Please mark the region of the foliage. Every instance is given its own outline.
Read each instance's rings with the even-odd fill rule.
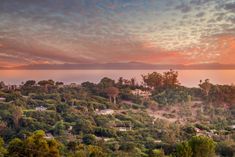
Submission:
[[[230,156],[234,155],[234,131],[231,126],[234,125],[235,109],[234,105],[235,97],[235,90],[234,86],[224,85],[214,85],[210,83],[210,88],[206,88],[205,82],[201,82],[201,87],[189,88],[179,85],[178,76],[177,72],[171,70],[161,74],[156,72],[143,76],[144,84],[139,85],[134,78],[130,79],[121,78],[116,82],[110,78],[104,77],[98,84],[89,82],[85,82],[80,85],[66,85],[62,82],[56,82],[52,80],[45,80],[37,82],[33,80],[27,81],[16,90],[5,90],[4,87],[0,89],[0,96],[7,100],[0,101],[0,134],[4,141],[0,140],[0,156],[11,156],[15,157],[32,156],[66,156],[70,157],[91,156],[133,156],[137,157],[158,156],[183,156],[202,157],[215,155],[215,140],[218,144],[216,146],[216,154],[222,156]],[[136,96],[132,91],[137,90],[150,92],[152,95],[148,97]],[[112,100],[117,99],[116,104],[109,102],[109,96]],[[212,137],[193,137],[199,134]],[[41,106],[46,108],[37,110]],[[36,130],[42,130],[44,131],[33,132]],[[205,89],[209,89],[207,95]],[[44,153],[39,154],[39,151]]]
[[[194,136],[194,138],[193,136],[191,140],[190,138],[189,144],[192,149],[193,155],[192,157],[210,157],[208,156],[213,157],[215,154],[215,146],[216,146],[213,140],[207,137],[201,136]]]
[[[156,89],[163,88],[173,87],[174,86],[179,85],[179,82],[177,76],[178,78],[178,72],[171,70],[166,72],[165,72],[162,74],[155,72],[145,75],[142,75],[143,80],[145,84],[152,88]]]
[[[0,138],[0,157],[5,157],[3,156],[7,154],[7,151],[4,147],[4,142],[2,138]]]
[[[58,157],[60,156],[59,149],[60,146],[59,142],[53,139],[49,140],[45,139],[45,133],[42,131],[36,131],[29,137],[26,140],[14,139],[9,143],[8,150],[8,155],[14,157],[30,156],[39,157]]]
[[[172,104],[188,102],[189,100],[189,93],[187,89],[183,87],[179,86],[174,86],[174,87],[163,89],[159,89],[155,91],[154,90],[153,96],[152,96],[154,100],[160,104],[165,105],[172,105]]]
[[[189,144],[188,142],[184,142],[182,143],[177,145],[176,150],[175,156],[178,157],[192,157],[193,154],[192,149]]]
[[[165,157],[164,151],[161,149],[155,149],[150,151],[150,155],[148,156],[153,157]]]

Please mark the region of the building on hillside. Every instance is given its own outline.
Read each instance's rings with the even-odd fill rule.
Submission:
[[[133,95],[140,96],[145,98],[149,98],[147,97],[151,96],[151,92],[149,91],[145,91],[138,89],[134,89],[136,90],[132,90],[131,92]]]
[[[104,110],[98,110],[97,109],[96,114],[101,115],[110,115],[114,114],[114,110],[110,109],[106,109]]]
[[[70,88],[75,88],[79,87],[79,85],[75,83],[72,83],[68,85]]]
[[[202,130],[198,128],[195,128],[196,134],[196,136],[206,136],[211,138],[215,136],[218,136],[217,131],[218,130],[213,130],[215,129],[211,130],[207,131],[209,130]]]
[[[162,143],[162,140],[154,140],[154,143]]]
[[[35,110],[38,111],[43,111],[47,110],[47,108],[42,106],[38,107],[36,107]]]
[[[17,85],[8,85],[4,87],[5,89],[6,90],[10,90],[8,91],[13,90],[13,91],[19,89]]]
[[[65,87],[65,85],[64,84],[60,84],[56,86],[58,87],[56,88],[60,89]]]
[[[73,126],[69,126],[68,131],[72,132],[71,131],[73,130]]]
[[[231,125],[230,128],[234,130],[235,130],[235,125]]]
[[[5,100],[6,102],[6,98],[2,97],[0,97],[0,101],[4,102]]]
[[[54,136],[50,133],[46,133],[44,137],[46,139],[51,140],[49,139],[54,139]]]
[[[121,132],[131,131],[132,129],[132,127],[116,127],[117,130]]]
[[[29,96],[23,96],[23,98],[28,99],[31,97]]]
[[[229,110],[230,109],[230,105],[226,103],[223,103],[222,105],[225,110]]]

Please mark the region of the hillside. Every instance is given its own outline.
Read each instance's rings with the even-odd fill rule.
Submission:
[[[234,154],[235,136],[234,132],[235,118],[235,90],[234,86],[220,85],[213,85],[207,80],[200,83],[200,87],[196,88],[189,88],[180,86],[177,78],[178,74],[174,71],[169,71],[163,74],[153,73],[142,77],[145,84],[141,85],[136,84],[134,79],[128,80],[120,78],[118,82],[105,77],[97,84],[89,82],[85,82],[80,85],[75,84],[65,85],[61,82],[56,82],[52,80],[45,80],[37,82],[33,80],[29,80],[20,86],[7,86],[2,82],[0,85],[0,134],[6,144],[0,147],[9,146],[4,148],[2,153],[10,155],[17,154],[36,154],[45,151],[45,156],[49,156],[53,150],[59,156],[89,156],[93,154],[97,156],[154,156],[151,154],[165,154],[166,157],[172,155],[179,156],[179,148],[183,142],[191,143],[195,140],[209,140],[213,146],[209,152],[213,154]],[[44,146],[39,148],[37,140],[41,140]],[[195,153],[201,151],[199,146]]]

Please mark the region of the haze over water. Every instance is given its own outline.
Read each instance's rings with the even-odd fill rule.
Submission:
[[[141,75],[153,72],[153,70],[0,70],[1,75],[0,77],[0,81],[4,81],[7,84],[19,84],[28,80],[34,80],[38,81],[41,80],[52,79],[56,81],[62,81],[67,84],[72,83],[81,83],[87,81],[97,83],[104,77],[109,77],[116,80],[120,77],[127,78],[125,79],[135,78],[138,82],[142,81]],[[182,85],[189,87],[197,87],[200,80],[210,79],[211,83],[216,84],[235,84],[235,70],[177,70],[179,73],[179,79]],[[161,73],[168,70],[155,70]]]

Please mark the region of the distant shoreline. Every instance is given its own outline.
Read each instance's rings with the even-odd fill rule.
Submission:
[[[34,64],[26,65],[11,67],[0,67],[0,70],[167,70],[171,69],[178,70],[235,70],[235,64],[222,64],[218,63],[198,64],[192,64],[188,65],[178,64],[150,64],[138,62],[130,62],[128,63],[99,63],[79,64]]]
[[[110,69],[107,69],[109,68],[105,69],[98,68],[96,69],[51,69],[53,68],[47,69],[16,69],[8,68],[10,69],[5,68],[1,69],[0,67],[0,70],[13,70],[11,71],[16,70],[29,70],[27,71],[34,70],[40,70],[38,71],[43,70],[59,70],[57,71],[62,70],[108,70],[106,71],[111,70],[170,70],[168,69],[179,70],[235,70],[235,68],[221,68],[215,69],[211,68],[211,69],[210,68],[192,69],[188,68],[188,69],[175,68],[161,69],[162,68],[156,69],[117,69],[119,68],[115,69],[114,68]]]

